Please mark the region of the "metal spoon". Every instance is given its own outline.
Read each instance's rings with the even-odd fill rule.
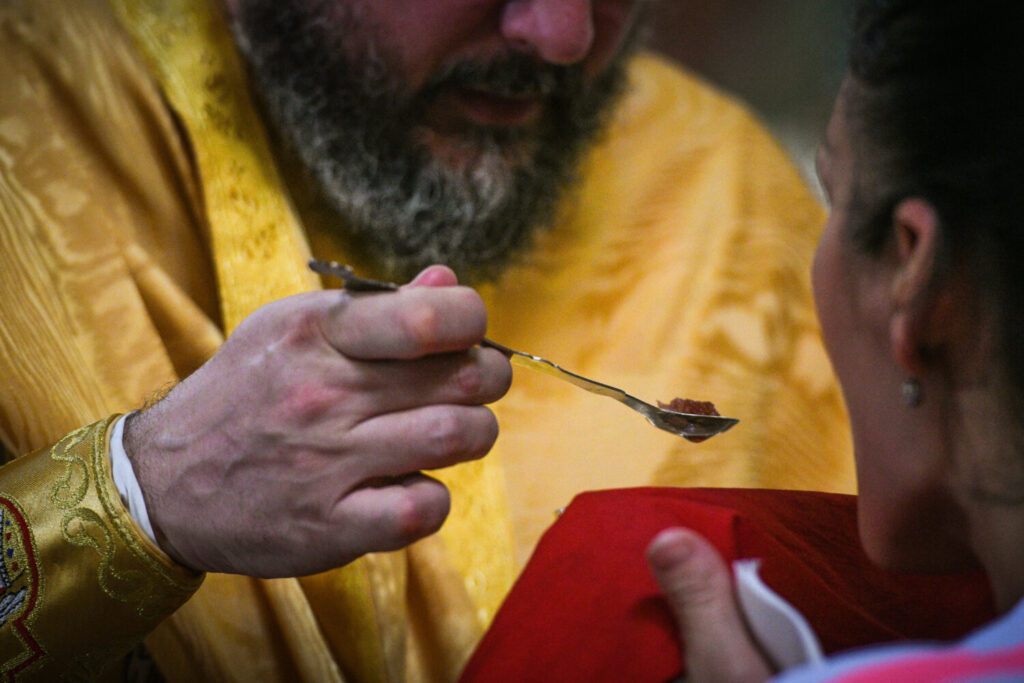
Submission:
[[[649,404],[615,387],[582,376],[565,369],[549,360],[507,347],[484,337],[480,345],[498,350],[510,357],[512,362],[559,378],[587,391],[612,398],[641,414],[654,426],[692,441],[700,441],[725,431],[737,423],[737,419],[720,416],[704,415],[677,412]],[[311,258],[309,268],[318,273],[337,277],[343,281],[345,289],[355,292],[390,291],[399,289],[397,284],[364,278],[355,275],[349,266]]]

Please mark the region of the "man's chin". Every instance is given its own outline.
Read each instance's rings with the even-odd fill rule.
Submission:
[[[439,165],[457,175],[465,177],[472,177],[482,173],[491,173],[503,169],[507,172],[533,163],[535,157],[536,143],[532,137],[520,134],[508,140],[484,139],[484,135],[467,132],[439,132],[429,128],[417,130],[416,143],[427,150],[431,158]]]

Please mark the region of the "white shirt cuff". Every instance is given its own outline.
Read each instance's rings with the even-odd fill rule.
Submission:
[[[110,452],[113,480],[122,500],[127,507],[131,516],[138,526],[149,538],[159,548],[148,514],[142,492],[123,444],[123,426],[130,413],[118,419],[113,428],[110,440]]]

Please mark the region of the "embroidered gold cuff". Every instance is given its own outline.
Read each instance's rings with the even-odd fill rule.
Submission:
[[[164,618],[184,603],[201,584],[203,576],[175,564],[140,533],[121,501],[111,475],[107,447],[107,431],[117,415],[71,433],[51,447],[19,458],[0,469],[0,524],[3,528],[0,571],[0,670],[18,680],[51,680],[60,676],[94,676],[133,647]]]

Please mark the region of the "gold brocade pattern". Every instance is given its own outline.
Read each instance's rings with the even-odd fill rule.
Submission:
[[[193,585],[171,596],[156,590],[159,577],[172,584],[177,582],[139,541],[136,534],[114,508],[123,504],[111,497],[109,487],[101,485],[102,479],[110,477],[105,438],[106,429],[118,416],[114,416],[103,422],[101,428],[84,427],[68,435],[51,448],[50,457],[63,465],[63,472],[52,489],[50,499],[54,506],[64,513],[60,521],[61,537],[73,545],[94,550],[99,555],[98,580],[103,592],[112,599],[135,605],[140,616],[146,619],[155,619],[172,611],[180,604],[182,592],[191,593]],[[126,547],[136,560],[146,566],[147,571],[121,567],[115,556],[118,550]],[[90,491],[98,500],[101,507],[100,512],[83,504]]]
[[[110,0],[113,7],[154,70],[165,93],[190,132],[200,172],[225,330],[229,332],[258,307],[285,296],[317,288],[315,275],[302,267],[310,253],[287,199],[262,130],[247,94],[244,73],[217,4],[189,0],[141,2]],[[341,680],[306,600],[294,578],[264,585],[264,591],[278,618],[285,640],[291,644],[302,673],[329,672],[330,679]],[[373,639],[377,625],[364,622],[356,625],[353,640]],[[340,571],[360,574],[366,570],[359,561]],[[373,610],[363,607],[358,613],[369,615]],[[355,602],[367,603],[368,595]]]
[[[319,287],[319,281],[305,266],[310,252],[274,162],[263,130],[248,97],[244,71],[223,18],[215,5],[201,0],[110,0],[122,22],[135,37],[170,100],[189,131],[202,180],[225,329],[229,332],[246,316],[264,303]],[[441,534],[446,541],[448,560],[455,566],[476,606],[476,630],[481,631],[494,614],[513,580],[513,562],[497,458],[450,469],[438,475],[466,505],[454,511]],[[344,642],[328,642],[329,649],[358,672],[361,680],[404,680],[406,626],[404,565],[363,560],[335,571],[353,576],[338,582],[337,596],[361,622],[354,624]],[[312,621],[316,611],[303,599],[300,585],[293,580],[289,586],[278,580],[266,593],[303,668],[313,671],[331,670],[326,649],[315,644],[323,629]],[[345,654],[353,650],[365,654],[356,658]],[[301,633],[305,643],[288,633]]]
[[[309,257],[308,246],[291,209],[262,128],[249,97],[243,69],[217,3],[188,0],[110,0],[125,25],[129,27],[158,76],[166,95],[193,136],[209,222],[225,328],[228,332],[257,307],[284,296],[317,288],[317,278],[302,266]]]

